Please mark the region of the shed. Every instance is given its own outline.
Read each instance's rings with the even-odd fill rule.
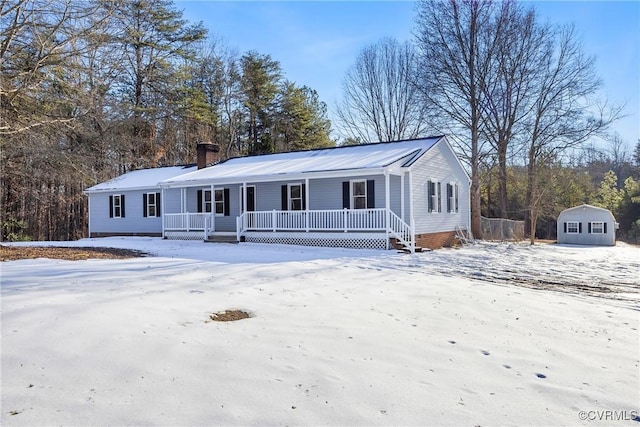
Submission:
[[[566,209],[559,214],[557,222],[557,243],[562,244],[592,245],[615,246],[615,231],[617,228],[617,224],[613,215],[609,210],[602,208],[593,206],[586,204]]]

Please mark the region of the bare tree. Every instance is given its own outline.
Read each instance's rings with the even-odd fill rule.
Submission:
[[[351,140],[359,140],[365,143],[415,138],[424,134],[427,129],[424,106],[418,98],[419,93],[412,83],[412,77],[416,72],[416,56],[414,48],[409,42],[401,43],[392,38],[386,38],[362,50],[353,65],[348,71],[343,82],[343,100],[337,107],[337,115],[345,136]]]
[[[0,135],[12,135],[47,125],[64,124],[72,124],[76,116],[68,114],[66,103],[69,96],[55,97],[57,91],[70,89],[65,86],[64,69],[73,58],[84,53],[89,46],[92,34],[100,30],[103,23],[110,17],[109,2],[60,0],[1,0],[0,5],[1,9],[0,42],[0,62],[2,66],[0,73]],[[54,96],[43,97],[45,91]]]
[[[481,138],[482,129],[485,121],[483,108],[485,88],[491,86],[487,83],[499,40],[495,31],[496,4],[488,1],[462,0],[428,1],[424,0],[418,4],[416,37],[419,51],[419,75],[416,83],[427,104],[434,108],[433,124],[441,131],[452,135],[453,142],[458,146],[471,170],[471,227],[474,235],[481,237],[480,169],[482,156],[487,152]]]
[[[518,137],[522,135],[522,127],[531,109],[530,99],[543,50],[539,49],[546,35],[546,29],[537,25],[535,13],[532,9],[525,11],[517,2],[504,1],[495,23],[493,30],[498,38],[490,78],[485,79],[483,110],[485,121],[483,136],[491,145],[497,159],[498,188],[500,216],[508,219],[507,169],[509,157],[518,154],[518,146],[514,147],[514,143],[518,143]]]
[[[585,55],[572,27],[565,27],[547,31],[544,43],[540,47],[543,53],[535,82],[535,89],[532,95],[532,108],[524,128],[528,142],[527,155],[528,180],[526,194],[526,204],[528,208],[525,217],[525,225],[529,225],[532,245],[535,238],[536,201],[540,196],[541,191],[538,184],[538,174],[546,159],[552,158],[582,144],[593,136],[601,135],[620,114],[621,108],[599,104],[594,97],[601,84],[594,71],[594,58]]]

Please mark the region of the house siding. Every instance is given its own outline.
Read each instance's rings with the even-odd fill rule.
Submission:
[[[181,213],[181,189],[176,188],[172,188],[164,191],[164,197],[162,202],[165,213]]]
[[[561,244],[594,245],[598,245],[611,246],[615,245],[615,229],[616,223],[614,218],[610,211],[585,205],[574,208],[568,209],[560,213],[557,222],[557,242]],[[598,234],[591,233],[589,225],[592,222],[604,222],[606,225],[606,233]],[[579,233],[566,233],[564,227],[566,222],[576,222],[581,224]]]
[[[470,199],[468,177],[456,159],[455,155],[446,143],[440,141],[411,166],[413,191],[412,200],[415,225],[415,233],[419,235],[454,231],[457,225],[467,229],[470,227],[469,221],[470,215]],[[427,183],[430,180],[441,183],[441,212],[428,212],[428,194]],[[459,187],[458,200],[459,208],[457,213],[447,213],[446,189],[446,183],[457,183]]]
[[[334,178],[310,179],[307,190],[309,198],[308,210],[325,210],[342,209],[342,183],[351,179],[366,180],[375,180],[375,207],[380,208],[384,207],[385,199],[384,176],[380,175],[372,175],[355,178]],[[248,182],[247,185],[251,185],[256,187],[256,211],[262,211],[281,210],[282,206],[281,197],[281,187],[284,185],[301,183],[304,184],[305,180],[292,180],[290,181],[284,181],[257,183]],[[239,192],[234,196],[239,200],[242,185],[229,187],[233,190],[230,198],[234,198],[233,191]],[[397,191],[399,193],[399,178]],[[399,211],[399,201],[398,203],[398,213]],[[237,213],[239,216],[239,208]]]
[[[114,235],[159,235],[162,231],[162,217],[143,217],[143,194],[151,192],[159,192],[158,188],[141,191],[125,191],[109,193],[97,193],[89,195],[90,200],[89,204],[90,208],[89,216],[90,220],[89,229],[92,237]],[[111,218],[109,214],[109,197],[118,194],[125,194],[125,218]]]

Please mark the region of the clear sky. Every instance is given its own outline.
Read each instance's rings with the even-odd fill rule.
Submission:
[[[316,90],[332,111],[342,95],[342,79],[362,48],[378,41],[387,35],[402,41],[411,39],[414,26],[414,3],[409,1],[197,1],[176,0],[176,7],[184,11],[184,17],[192,22],[202,21],[212,35],[222,38],[228,47],[237,49],[241,53],[251,50],[270,55],[281,64],[285,77],[299,85],[306,85]],[[583,44],[585,52],[597,58],[597,70],[604,83],[603,94],[611,102],[619,104],[626,103],[625,117],[614,124],[612,131],[618,132],[632,149],[640,137],[640,0],[630,1],[537,1],[526,3],[533,5],[542,18],[558,24],[574,24]]]

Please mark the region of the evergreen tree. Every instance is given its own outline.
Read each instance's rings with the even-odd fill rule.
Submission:
[[[262,55],[254,51],[250,51],[242,56],[240,60],[241,67],[240,96],[248,115],[247,120],[247,138],[246,153],[251,154],[269,153],[275,151],[275,145],[271,133],[272,120],[274,115],[276,97],[282,72],[279,62],[274,60],[268,55]]]
[[[619,211],[620,206],[624,196],[624,190],[619,190],[617,184],[618,179],[613,171],[608,171],[605,175],[595,195],[594,200],[595,205],[609,210],[616,216]]]

